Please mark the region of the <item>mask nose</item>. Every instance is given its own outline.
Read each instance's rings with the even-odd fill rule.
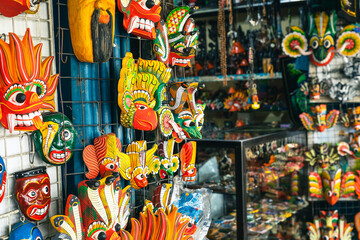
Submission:
[[[37,94],[38,93],[33,92],[29,92],[31,93],[26,97],[29,98],[29,104],[34,104],[39,102],[40,100]]]

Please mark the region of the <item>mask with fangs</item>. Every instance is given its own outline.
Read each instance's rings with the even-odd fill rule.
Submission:
[[[58,79],[58,74],[51,76],[50,71],[52,62],[54,57],[49,57],[41,62],[41,54],[42,44],[33,46],[32,38],[28,28],[22,41],[16,34],[10,32],[10,43],[8,44],[0,39],[0,116],[2,126],[13,132],[13,130],[26,131],[33,131],[40,128],[43,124],[40,110],[46,110],[55,111],[54,95],[57,87]]]
[[[155,29],[156,23],[160,21],[161,4],[160,0],[117,0],[118,7],[120,12],[124,13],[123,25],[127,32],[146,39],[154,40],[156,36],[156,31]]]

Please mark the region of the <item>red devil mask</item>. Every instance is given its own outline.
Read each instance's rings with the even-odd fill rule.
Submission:
[[[54,57],[49,57],[41,62],[41,54],[42,44],[38,44],[34,48],[29,28],[28,28],[22,41],[16,34],[10,32],[10,43],[8,44],[0,39],[0,116],[2,126],[10,130],[32,131],[38,129],[42,126],[42,117],[39,110],[54,110],[54,96],[58,80],[58,74],[51,76],[49,71]]]
[[[161,4],[160,0],[117,0],[118,7],[120,11],[124,14],[123,24],[128,33],[132,33],[137,36],[148,39],[154,40],[156,36],[156,31],[155,27],[156,23],[160,21]]]
[[[15,173],[16,182],[15,183],[15,191],[16,199],[19,205],[21,211],[26,218],[32,221],[37,221],[41,220],[45,217],[48,212],[51,200],[50,189],[50,180],[45,167],[40,167],[32,169]]]
[[[18,15],[25,11],[26,13],[35,14],[38,10],[40,1],[30,0],[2,0],[0,6],[0,13],[5,16],[8,17],[13,17]]]

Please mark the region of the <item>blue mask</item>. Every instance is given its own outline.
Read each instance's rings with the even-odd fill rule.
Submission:
[[[1,203],[3,199],[5,194],[6,178],[6,171],[5,164],[2,158],[0,156],[0,203]]]
[[[19,222],[14,225],[10,234],[9,239],[10,240],[43,240],[42,234],[35,224],[34,224],[30,222],[26,221],[24,222]]]

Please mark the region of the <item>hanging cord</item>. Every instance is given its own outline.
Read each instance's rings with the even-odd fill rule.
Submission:
[[[223,83],[224,86],[227,86],[227,63],[226,38],[225,19],[225,12],[223,2],[223,0],[218,0],[219,5],[218,22],[218,33],[220,37],[220,48],[219,46],[220,56],[221,74],[222,74],[224,78]]]

